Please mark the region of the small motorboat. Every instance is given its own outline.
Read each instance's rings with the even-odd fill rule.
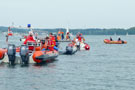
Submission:
[[[66,45],[66,50],[64,51],[60,51],[58,52],[62,55],[72,55],[76,53],[77,51],[77,47],[75,46],[71,43],[70,44],[69,43],[67,47]]]
[[[22,65],[26,64],[25,65],[29,63],[39,63],[44,62],[48,60],[52,60],[54,59],[59,55],[58,51],[54,50],[55,51],[44,51],[38,50],[36,51],[35,47],[33,51],[31,49],[32,46],[24,45],[19,46],[21,47],[16,47],[15,45],[11,44],[9,44],[8,48],[1,48],[0,51],[0,63],[5,62],[3,63],[8,63],[12,65],[17,64],[24,64]],[[30,45],[35,45],[34,43]]]
[[[53,60],[58,57],[59,54],[58,51],[54,50],[55,51],[35,51],[32,56],[32,59],[33,57],[34,62],[38,63],[45,62],[49,60]]]
[[[80,43],[79,51],[80,50],[90,50],[90,46],[86,43]]]
[[[104,39],[104,43],[109,44],[127,44],[127,41],[119,40],[121,41],[111,41],[108,39]]]

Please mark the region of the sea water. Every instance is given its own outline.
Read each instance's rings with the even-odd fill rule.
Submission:
[[[13,67],[11,67],[7,64],[1,64],[0,67],[0,90],[53,90],[135,90],[135,39],[134,41],[135,36],[121,36],[121,39],[127,41],[127,44],[104,44],[103,40],[110,37],[111,36],[98,36],[92,35],[90,36],[84,36],[85,40],[86,38],[86,43],[87,43],[91,46],[90,51],[78,51],[76,54],[72,55],[61,55],[53,62],[41,65],[30,64],[29,66],[25,67],[21,67],[21,65],[16,65]],[[14,36],[16,37],[9,37],[9,43],[13,43],[17,46],[21,45],[22,42],[19,41],[19,36]],[[0,35],[0,47],[7,47],[5,35]],[[62,43],[59,48],[65,48],[65,46],[69,43]],[[116,36],[112,36],[112,37],[115,41],[119,38]]]

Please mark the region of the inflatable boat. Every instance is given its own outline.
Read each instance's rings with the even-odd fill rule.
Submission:
[[[69,45],[65,47],[67,48],[63,51],[59,51],[60,54],[63,55],[71,55],[76,53],[77,51],[77,47],[71,44],[67,44]]]
[[[104,39],[104,43],[109,44],[127,44],[127,41],[121,41],[123,40],[119,41],[111,41],[108,39]]]
[[[90,50],[90,46],[86,43],[80,43],[79,48],[78,46],[78,50]]]
[[[33,51],[29,49],[33,48],[31,47],[33,46],[22,45],[19,47],[14,46],[16,45],[10,44],[9,43],[8,48],[1,48],[0,51],[0,63],[5,62],[3,63],[8,63],[12,65],[20,63],[19,64],[37,63],[46,62],[44,61],[55,59],[59,54],[58,55],[58,51],[54,50],[55,51],[35,51],[35,48]],[[34,42],[32,45],[34,44],[35,46]]]
[[[59,55],[58,51],[54,50],[55,51],[35,51],[32,56],[33,60],[37,63],[45,62],[49,60],[53,60]]]

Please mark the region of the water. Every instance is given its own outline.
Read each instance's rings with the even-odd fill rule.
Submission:
[[[134,53],[135,49],[134,47],[135,43],[133,38],[135,38],[135,36],[121,36],[122,39],[127,41],[128,43],[127,44],[119,45],[114,45],[104,44],[103,40],[106,38],[109,38],[109,36],[85,36],[86,40],[87,43],[91,46],[91,50],[89,51],[82,51],[78,52],[74,55],[62,55],[58,57],[56,61],[43,65],[39,66],[32,64],[31,64],[27,67],[22,67],[19,65],[14,66],[16,67],[9,67],[8,64],[4,64],[0,65],[0,89],[3,90],[25,90],[23,89],[32,90],[134,90],[135,88],[135,57]],[[1,36],[0,38],[2,43],[1,43],[0,47],[5,47],[5,40],[6,39]],[[12,43],[15,42],[19,45],[21,44],[16,40],[14,40],[15,38],[11,40]],[[116,40],[118,36],[112,36],[112,38]]]

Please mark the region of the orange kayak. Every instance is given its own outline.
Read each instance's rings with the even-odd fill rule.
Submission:
[[[104,39],[104,43],[109,44],[127,44],[127,41],[121,41],[123,40],[119,41],[111,41],[108,39]]]

